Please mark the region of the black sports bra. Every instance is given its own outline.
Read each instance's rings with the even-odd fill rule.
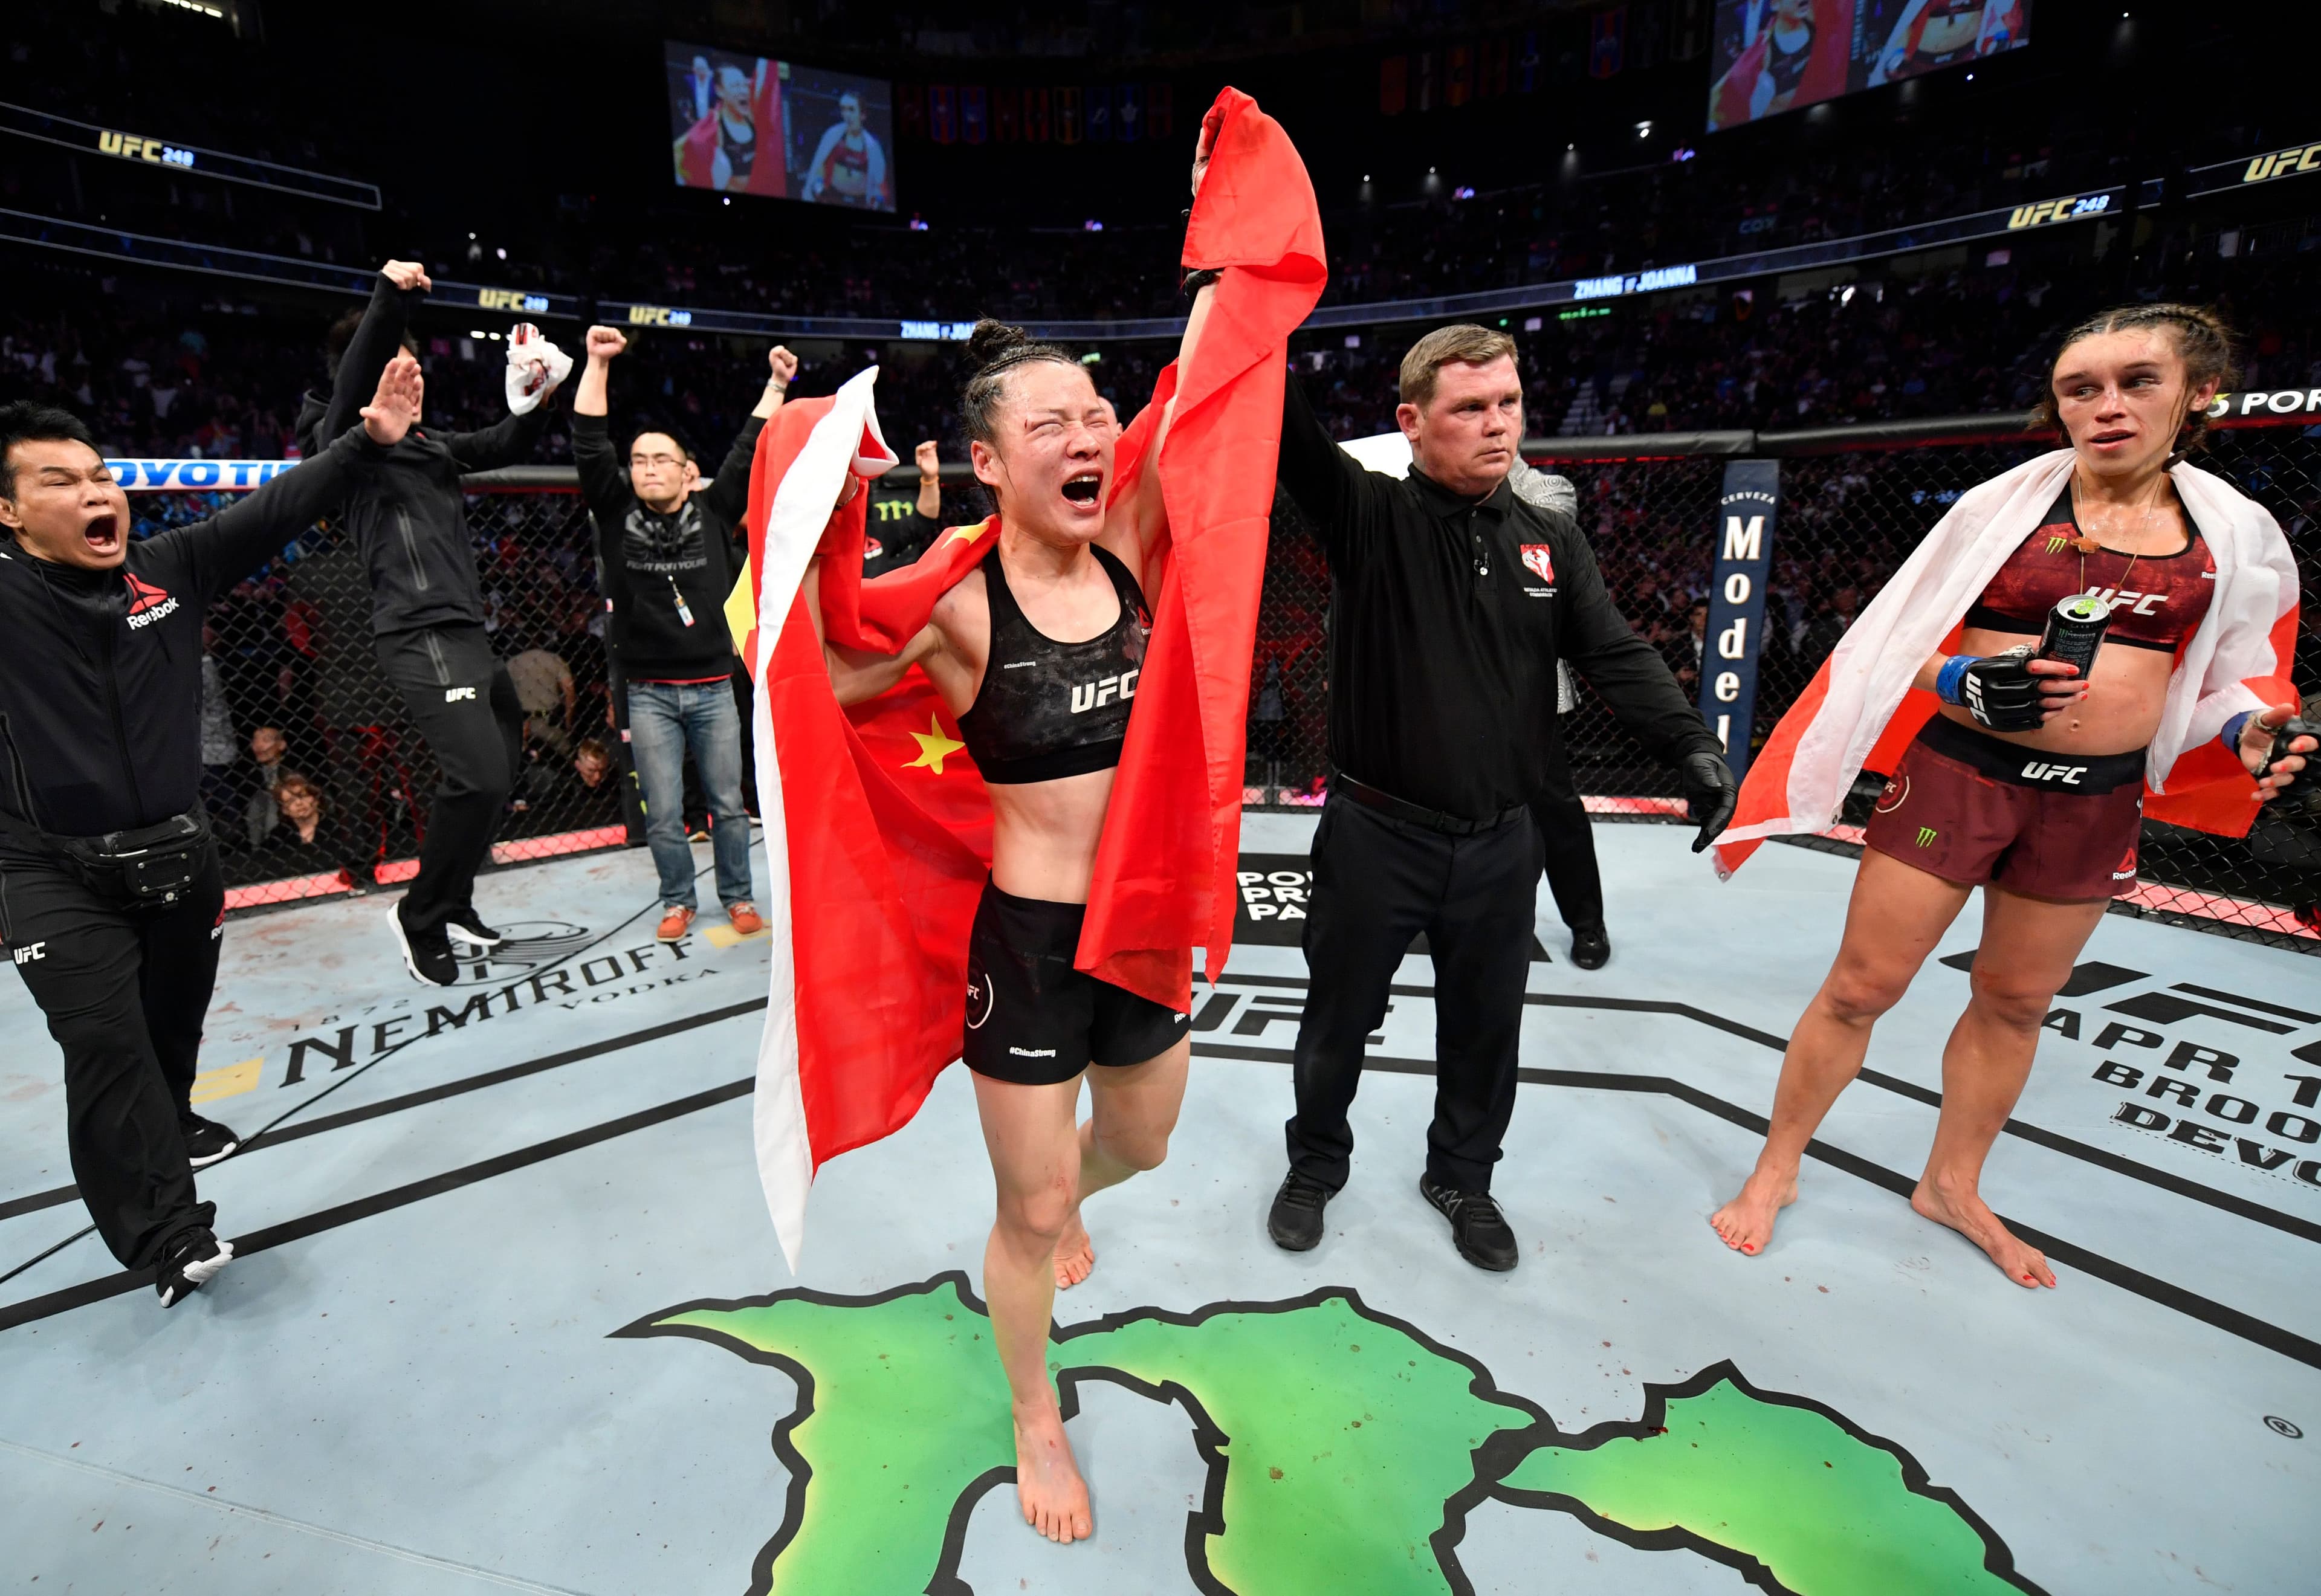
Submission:
[[[1151,628],[1137,581],[1119,560],[1100,547],[1091,550],[1116,589],[1121,616],[1110,629],[1086,642],[1065,643],[1046,637],[1032,626],[1011,593],[996,545],[981,562],[990,616],[989,653],[976,700],[959,719],[960,732],[987,784],[1015,784],[1051,780],[1114,767],[1120,762],[1127,722]]]

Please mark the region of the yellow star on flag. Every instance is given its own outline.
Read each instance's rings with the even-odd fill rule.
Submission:
[[[992,524],[990,519],[969,526],[958,527],[951,530],[950,537],[954,540],[971,543],[988,531]]]
[[[941,730],[938,719],[931,713],[929,733],[914,732],[910,734],[920,745],[920,755],[902,768],[927,767],[939,776],[943,773],[943,762],[948,756],[963,748],[964,743],[949,738]]]

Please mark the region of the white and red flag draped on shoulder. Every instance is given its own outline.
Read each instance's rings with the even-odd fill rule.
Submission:
[[[947,530],[915,564],[865,584],[860,577],[866,494],[833,511],[849,473],[874,476],[895,460],[878,431],[868,370],[827,399],[788,404],[762,431],[751,481],[750,576],[756,629],[743,647],[756,682],[757,766],[769,858],[772,990],[760,1053],[754,1126],[760,1175],[786,1259],[797,1267],[807,1190],[819,1165],[905,1125],[960,1047],[969,926],[991,860],[989,799],[952,718],[924,674],[915,668],[889,693],[845,709],[836,703],[800,585],[817,550],[822,620],[830,640],[874,652],[896,653],[925,625],[938,599],[987,556],[997,536],[997,519]],[[1095,868],[1078,966],[1181,1011],[1189,1005],[1190,948],[1203,947],[1215,975],[1230,948],[1249,681],[1278,452],[1288,337],[1317,302],[1326,274],[1312,186],[1287,134],[1246,95],[1227,88],[1209,113],[1218,131],[1185,242],[1187,267],[1223,269],[1192,360],[1170,366],[1116,447],[1112,501],[1133,496],[1144,471],[1159,472],[1168,523],[1138,573],[1156,619]],[[1156,461],[1151,446],[1170,399],[1176,410]]]

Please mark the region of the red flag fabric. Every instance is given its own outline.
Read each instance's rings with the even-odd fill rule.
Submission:
[[[1151,407],[1120,443],[1118,479],[1125,490],[1146,449],[1144,428],[1172,396],[1176,410],[1158,461],[1169,529],[1167,547],[1148,550],[1147,595],[1153,567],[1164,561],[1147,661],[1107,814],[1077,964],[1102,978],[1175,1009],[1189,1004],[1189,948],[1203,947],[1211,976],[1222,971],[1233,919],[1249,680],[1279,443],[1288,336],[1314,308],[1327,277],[1321,225],[1310,180],[1285,131],[1246,95],[1227,87],[1207,114],[1217,125],[1211,162],[1192,211],[1182,259],[1188,268],[1223,268],[1191,367],[1164,371]]]
[[[921,670],[867,703],[839,707],[800,585],[818,550],[820,617],[829,640],[872,652],[897,653],[926,624],[937,601],[996,545],[997,520],[947,530],[915,564],[866,584],[860,576],[866,494],[833,513],[849,471],[869,476],[891,461],[870,405],[875,370],[854,377],[833,398],[788,404],[760,434],[748,521],[756,630],[744,647],[755,678],[758,766],[769,860],[772,987],[760,1056],[754,1124],[762,1181],[786,1256],[797,1266],[807,1187],[821,1164],[906,1124],[962,1038],[968,936],[991,859],[989,799],[951,715]],[[1311,186],[1285,133],[1246,96],[1228,88],[1215,105],[1215,146],[1187,237],[1186,264],[1224,269],[1191,360],[1163,371],[1153,399],[1115,445],[1113,502],[1133,496],[1145,470],[1159,471],[1168,526],[1141,571],[1155,623],[1097,860],[1079,966],[1182,1011],[1189,1005],[1189,947],[1205,946],[1220,968],[1232,927],[1248,684],[1278,448],[1287,338],[1317,301],[1324,277],[1321,231]],[[1177,407],[1157,459],[1151,446],[1170,399]]]

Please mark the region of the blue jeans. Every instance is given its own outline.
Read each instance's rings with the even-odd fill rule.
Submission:
[[[683,763],[689,745],[714,823],[712,833],[718,895],[726,907],[751,900],[749,818],[742,803],[739,717],[730,683],[720,681],[703,685],[632,683],[628,687],[631,749],[642,792],[648,845],[660,876],[660,901],[664,907],[696,908],[693,858],[687,839],[683,808]]]

